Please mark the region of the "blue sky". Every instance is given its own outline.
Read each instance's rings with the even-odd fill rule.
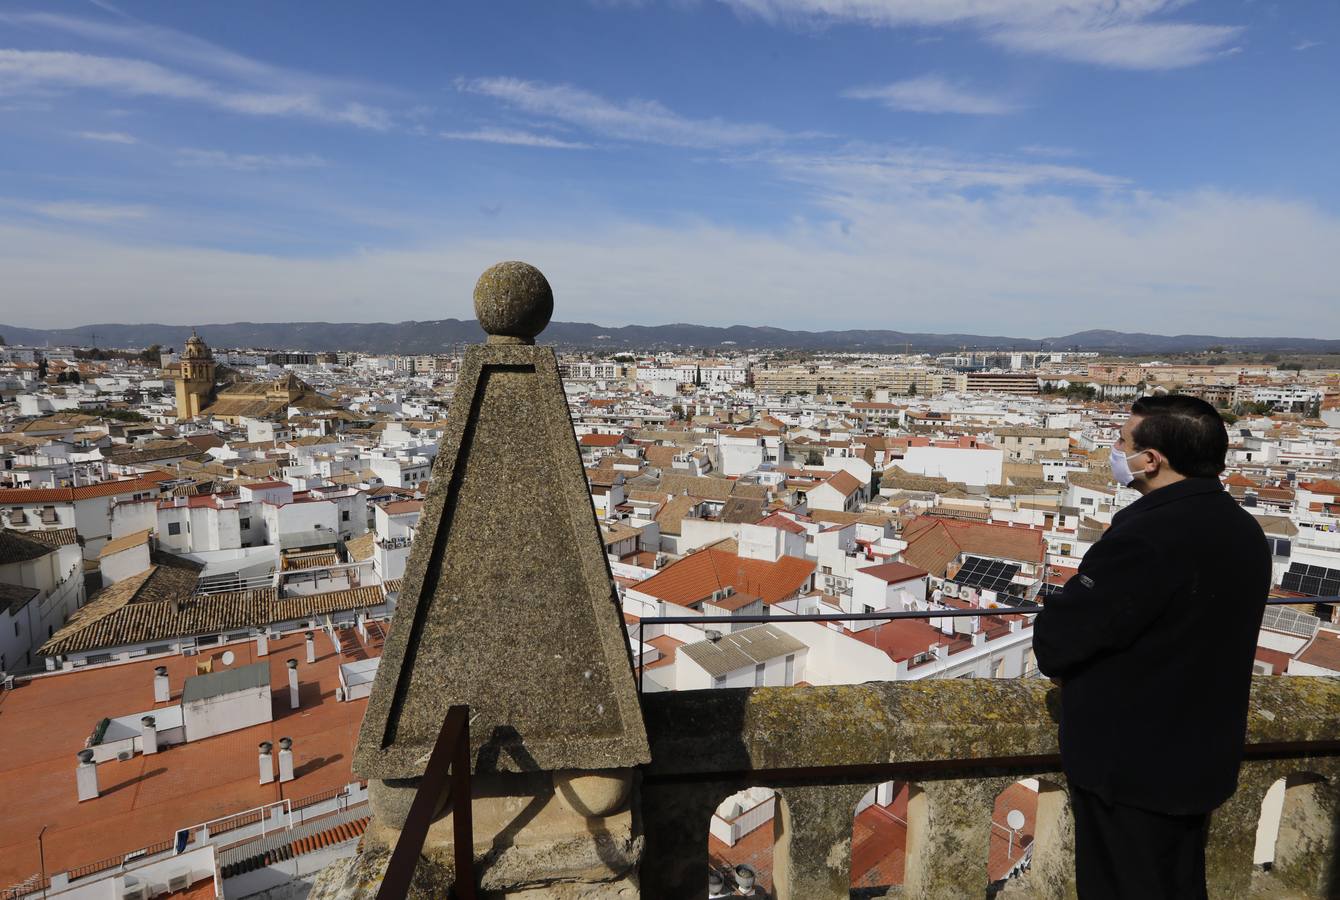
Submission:
[[[349,4],[58,2],[0,4],[0,322],[54,327],[92,322],[359,321],[470,317],[473,279],[497,259],[523,258],[543,268],[556,289],[556,318],[607,324],[689,322],[823,329],[862,327],[1051,336],[1082,329],[1340,337],[1340,177],[1340,3],[1146,0],[626,0]]]

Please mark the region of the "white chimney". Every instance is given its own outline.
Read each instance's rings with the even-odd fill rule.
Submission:
[[[298,660],[291,658],[287,660],[288,680],[290,709],[299,709],[299,695],[298,672],[297,673]]]
[[[263,657],[268,655],[268,633],[262,630],[256,637],[256,652],[258,657]]]
[[[283,783],[294,780],[294,769],[291,738],[281,737],[280,741],[279,766],[279,781]]]
[[[314,633],[309,631],[306,635],[305,641],[306,645],[306,659],[309,664],[316,662],[316,654]]]
[[[368,635],[366,623],[366,614],[360,611],[357,615],[357,627],[360,634],[364,641],[368,641]]]
[[[268,784],[274,782],[274,773],[273,760],[271,752],[272,746],[270,742],[266,741],[260,743],[259,767],[260,785]]]
[[[169,681],[166,666],[159,666],[155,668],[154,685],[154,700],[156,703],[161,702],[168,702],[170,699]]]
[[[146,715],[141,718],[141,729],[142,753],[146,755],[154,754],[158,752],[158,743],[156,729],[156,721],[154,716]]]
[[[79,764],[76,771],[77,789],[78,798],[80,802],[97,798],[99,794],[98,776],[96,764],[93,759],[95,752],[91,749],[85,749],[78,752]]]

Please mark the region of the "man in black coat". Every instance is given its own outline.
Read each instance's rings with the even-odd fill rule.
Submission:
[[[1111,452],[1113,477],[1144,495],[1114,516],[1112,524],[1059,594],[1047,601],[1034,626],[1034,650],[1040,670],[1062,685],[1060,744],[1074,812],[1077,886],[1080,898],[1205,898],[1204,851],[1210,812],[1233,795],[1243,751],[1254,652],[1271,580],[1271,555],[1260,525],[1225,492],[1217,476],[1225,469],[1227,435],[1221,416],[1203,399],[1173,395],[1138,399]]]

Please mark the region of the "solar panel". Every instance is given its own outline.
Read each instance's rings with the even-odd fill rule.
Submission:
[[[1294,562],[1281,578],[1281,585],[1284,589],[1317,597],[1326,597],[1340,595],[1340,570],[1320,566]]]
[[[1270,606],[1266,608],[1262,623],[1262,627],[1290,634],[1306,637],[1311,637],[1316,633],[1320,621],[1317,617],[1303,613],[1285,606]]]
[[[953,580],[957,583],[986,590],[1005,592],[1019,587],[1011,582],[1021,569],[1018,565],[1001,561],[972,556],[968,556]]]

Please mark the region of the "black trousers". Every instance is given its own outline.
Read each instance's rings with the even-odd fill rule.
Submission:
[[[1203,900],[1207,897],[1205,875],[1205,849],[1210,814],[1169,815],[1107,802],[1094,793],[1071,783],[1070,794],[1075,827],[1076,878],[1079,900]]]

